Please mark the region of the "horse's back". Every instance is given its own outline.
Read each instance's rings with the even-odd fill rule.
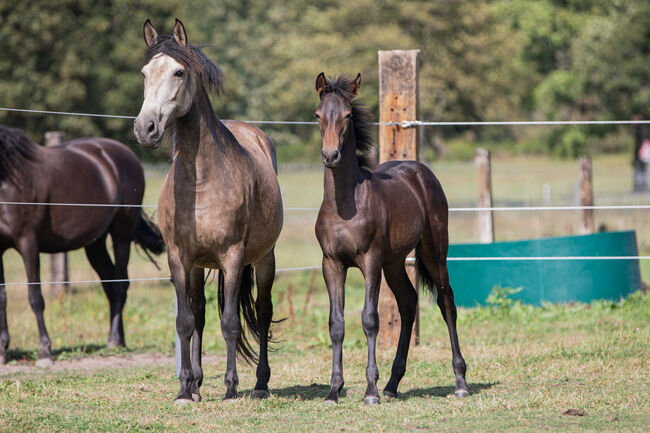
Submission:
[[[255,126],[246,122],[234,120],[222,120],[223,123],[234,136],[240,144],[250,152],[257,153],[259,150],[271,164],[277,175],[277,169],[276,152],[272,141],[262,130]]]
[[[144,191],[144,173],[138,158],[132,150],[122,143],[112,139],[100,137],[94,137],[90,138],[81,138],[72,140],[65,142],[61,145],[64,149],[78,151],[84,153],[99,166],[109,170],[114,174],[116,183],[120,188],[120,196],[118,200],[121,204],[140,204]]]
[[[48,201],[52,203],[129,204],[141,205],[144,188],[144,176],[142,168],[135,154],[123,144],[107,138],[81,138],[62,143],[61,145],[43,149],[45,155],[43,169],[49,180],[48,184],[41,194],[40,201]],[[39,229],[39,248],[45,252],[65,251],[86,246],[108,231],[112,224],[120,225],[125,232],[130,232],[135,226],[139,209],[104,206],[48,206],[43,219],[48,223]]]

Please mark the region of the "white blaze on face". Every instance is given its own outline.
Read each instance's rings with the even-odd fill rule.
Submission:
[[[135,121],[134,130],[136,137],[141,144],[156,146],[160,141],[167,125],[177,118],[186,115],[190,108],[195,91],[195,84],[192,76],[183,65],[168,55],[160,53],[153,57],[141,70],[144,77],[144,101],[139,114]]]

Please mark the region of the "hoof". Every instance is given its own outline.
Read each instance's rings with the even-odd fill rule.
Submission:
[[[2,365],[6,364],[7,360],[5,355],[0,355],[0,365]]]
[[[469,391],[465,389],[460,389],[455,391],[455,396],[461,398],[469,396]]]
[[[386,397],[391,398],[398,398],[398,393],[393,391],[388,390],[384,390],[383,393]]]
[[[189,404],[191,404],[195,402],[193,399],[181,398],[176,398],[173,404],[176,406],[183,406]]]
[[[367,405],[373,405],[380,404],[380,397],[378,396],[365,396],[364,399],[364,403]]]
[[[123,347],[126,345],[122,342],[111,340],[110,339],[107,343],[106,347],[110,349],[113,349]]]
[[[196,393],[192,393],[192,400],[195,402],[199,402],[201,401],[201,397],[200,394]]]
[[[53,366],[54,363],[52,359],[50,358],[38,358],[35,364],[37,366],[35,367],[44,368],[48,368],[52,366]]]
[[[337,405],[338,403],[337,399],[333,399],[328,397],[324,399],[324,403],[330,405]]]
[[[233,402],[238,400],[239,396],[236,392],[232,394],[227,394],[223,397],[222,401],[227,402]]]
[[[265,390],[253,390],[251,394],[251,398],[254,399],[266,399],[270,397],[270,395],[269,391]]]

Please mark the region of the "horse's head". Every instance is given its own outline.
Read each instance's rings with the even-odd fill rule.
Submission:
[[[146,147],[156,148],[161,140],[167,126],[172,124],[174,120],[187,114],[191,107],[197,88],[198,78],[190,66],[195,61],[191,46],[187,42],[187,37],[185,29],[181,21],[176,19],[172,37],[159,35],[149,20],[144,23],[144,37],[147,48],[145,64],[141,71],[144,78],[144,101],[139,114],[134,123],[134,133],[139,143]]]
[[[334,83],[328,81],[322,72],[316,77],[316,90],[320,98],[320,103],[315,114],[318,121],[323,141],[321,159],[324,165],[329,168],[334,168],[338,166],[342,155],[342,148],[348,134],[353,111],[353,105],[352,101],[359,92],[361,77],[360,73],[353,81],[340,76]]]

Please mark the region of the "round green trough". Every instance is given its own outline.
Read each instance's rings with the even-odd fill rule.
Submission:
[[[452,260],[454,258],[491,257],[549,257],[638,256],[635,231],[624,231],[577,236],[558,237],[485,244],[450,244],[448,268],[457,306],[471,306],[483,304],[494,287],[523,288],[512,297],[526,303],[538,305],[544,302],[562,303],[571,302],[588,302],[599,299],[617,300],[642,287],[638,259],[546,260],[499,260],[477,261]]]

